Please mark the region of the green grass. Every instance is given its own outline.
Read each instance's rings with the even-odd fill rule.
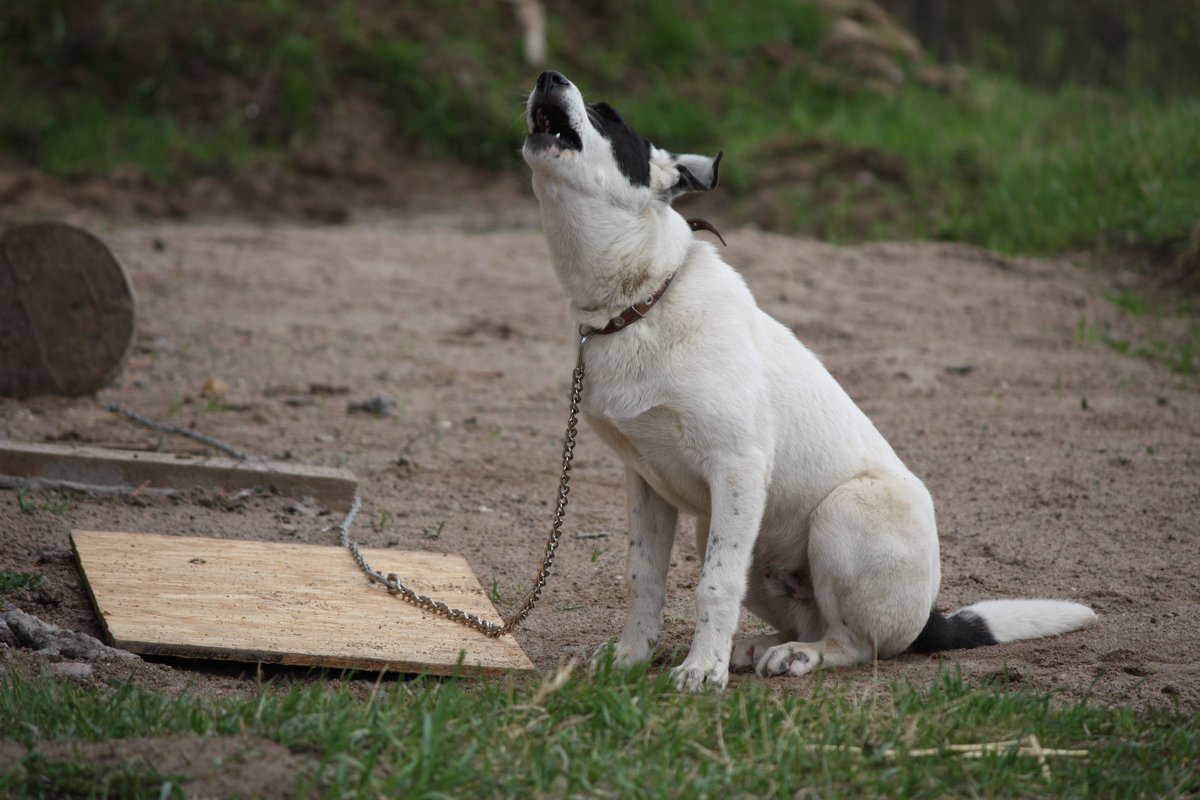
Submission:
[[[48,498],[41,502],[32,499],[28,491],[24,488],[18,488],[16,498],[20,512],[27,514],[35,514],[43,511],[57,515],[64,515],[71,508],[71,501],[69,497],[60,496],[52,493]]]
[[[909,80],[890,95],[846,88],[819,77],[828,60],[818,47],[831,22],[814,3],[774,0],[742,6],[704,0],[680,15],[675,4],[654,0],[597,14],[549,8],[550,62],[577,82],[589,98],[611,100],[649,138],[672,151],[727,152],[723,168],[726,219],[749,219],[774,229],[845,241],[887,238],[928,238],[966,241],[1005,252],[1042,255],[1087,250],[1175,253],[1196,242],[1200,180],[1200,97],[1186,80],[1153,86],[1033,88],[1001,73],[975,69],[965,96],[919,88],[912,63],[897,62]],[[234,172],[265,159],[285,158],[334,115],[346,94],[369,97],[389,110],[414,156],[453,158],[496,169],[521,169],[522,99],[537,71],[521,61],[519,28],[508,5],[444,2],[433,9],[405,2],[381,9],[357,0],[305,5],[292,0],[171,2],[168,11],[152,0],[107,0],[93,8],[50,0],[0,7],[0,149],[54,175],[73,179],[131,166],[163,181],[181,181],[198,174]]]
[[[1106,298],[1123,313],[1116,322],[1094,322],[1084,317],[1080,318],[1075,338],[1078,343],[1104,346],[1123,355],[1155,361],[1182,378],[1193,380],[1200,372],[1200,320],[1194,299],[1174,302],[1135,291],[1123,290],[1107,293]]]
[[[39,587],[43,580],[41,576],[29,573],[20,573],[5,569],[0,571],[0,600],[10,593],[22,589]]]
[[[83,763],[73,760],[52,759],[35,752],[28,755],[23,761],[19,769],[0,779],[0,787],[11,793],[10,797],[49,798],[156,798],[163,800],[170,798],[184,799],[182,776],[164,776],[153,768],[137,762],[121,765],[115,768],[106,765]]]
[[[1200,790],[1200,713],[1131,709],[1057,700],[1051,695],[1000,683],[970,686],[955,673],[943,672],[928,686],[897,684],[881,691],[828,678],[812,697],[772,692],[759,683],[720,695],[678,696],[664,677],[602,668],[599,674],[488,682],[435,679],[389,682],[365,694],[340,681],[264,687],[255,697],[231,698],[170,697],[126,684],[98,689],[10,672],[0,679],[0,735],[35,749],[0,776],[0,793],[58,795],[89,765],[76,763],[73,773],[37,754],[38,743],[187,734],[216,737],[247,733],[271,738],[312,763],[310,772],[297,776],[297,791],[332,797],[540,797],[544,796],[683,797],[790,797],[805,791],[822,796],[930,797],[935,796],[1182,796]],[[1044,748],[1087,752],[1048,757],[1047,768],[1010,745],[974,758],[955,753],[955,746],[1025,740],[1032,734]],[[122,786],[108,795],[154,794],[145,774],[96,775],[97,786]]]
[[[1005,78],[977,74],[971,98],[962,102],[921,91],[904,92],[889,100],[847,99],[817,118],[804,108],[794,109],[788,122],[798,138],[806,130],[809,135],[891,156],[902,170],[905,185],[891,198],[878,199],[875,184],[860,190],[842,175],[841,200],[852,203],[897,204],[904,196],[912,202],[911,214],[896,213],[896,228],[874,231],[882,235],[964,240],[1005,252],[1046,254],[1096,248],[1119,249],[1145,243],[1184,242],[1200,214],[1200,150],[1193,135],[1200,125],[1200,98],[1166,104],[1075,88],[1049,92],[1023,87]],[[832,238],[859,238],[864,231],[833,226]]]
[[[0,75],[0,142],[6,150],[19,152],[49,174],[69,178],[109,174],[119,168],[134,167],[153,178],[165,181],[177,176],[238,170],[263,161],[271,151],[254,145],[246,128],[233,116],[218,126],[196,130],[167,114],[130,106],[114,108],[104,104],[94,95],[70,92],[54,98],[22,93]]]

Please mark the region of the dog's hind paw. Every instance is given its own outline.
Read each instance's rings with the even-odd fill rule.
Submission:
[[[783,639],[782,635],[776,633],[735,640],[732,647],[731,656],[731,670],[752,670],[769,648],[779,645]]]
[[[672,669],[670,674],[674,681],[677,690],[681,692],[695,693],[707,690],[721,690],[725,688],[728,682],[729,674],[728,666],[719,664],[708,667],[694,665],[686,660],[683,664]]]

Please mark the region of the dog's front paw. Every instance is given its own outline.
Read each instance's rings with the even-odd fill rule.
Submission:
[[[809,673],[820,664],[821,657],[815,648],[797,642],[791,642],[772,647],[765,652],[757,663],[756,671],[762,678],[786,674],[800,676]]]
[[[616,644],[611,642],[605,642],[598,646],[587,661],[589,669],[593,671],[603,666],[615,664],[616,660],[615,652]]]
[[[707,690],[723,690],[728,683],[729,673],[728,665],[719,663],[706,665],[697,663],[688,658],[680,665],[672,669],[670,674],[674,681],[677,690],[681,692],[695,693]]]
[[[602,664],[610,663],[617,667],[627,667],[640,662],[648,660],[653,652],[654,642],[649,640],[639,643],[630,644],[623,641],[607,642],[599,646],[590,659],[590,665],[594,669]]]
[[[621,665],[626,666],[649,660],[653,654],[656,643],[655,639],[645,638],[639,638],[631,642],[622,639],[617,642],[614,648],[614,662]]]

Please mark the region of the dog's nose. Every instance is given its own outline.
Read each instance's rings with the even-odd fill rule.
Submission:
[[[537,80],[536,88],[543,91],[547,91],[553,88],[564,87],[570,85],[569,80],[563,75],[556,71],[550,70],[542,73]]]

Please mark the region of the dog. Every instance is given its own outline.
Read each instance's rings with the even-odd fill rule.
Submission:
[[[704,556],[696,592],[696,625],[690,651],[671,674],[682,692],[726,687],[730,670],[753,667],[760,676],[802,675],[816,668],[859,665],[905,652],[954,649],[1064,633],[1090,625],[1097,617],[1086,605],[1054,600],[998,600],[976,603],[945,617],[935,607],[940,581],[939,547],[932,496],[815,356],[784,326],[760,310],[742,278],[695,229],[670,204],[678,195],[715,189],[722,156],[677,155],[649,143],[608,103],[586,104],[579,89],[559,72],[541,73],[526,104],[527,134],[523,147],[555,273],[569,299],[571,317],[580,328],[585,381],[582,415],[625,464],[629,537],[627,580],[630,608],[611,656],[621,665],[650,658],[659,638],[671,549],[680,512],[695,518],[696,549]],[[733,642],[742,605],[775,629],[775,633]]]

